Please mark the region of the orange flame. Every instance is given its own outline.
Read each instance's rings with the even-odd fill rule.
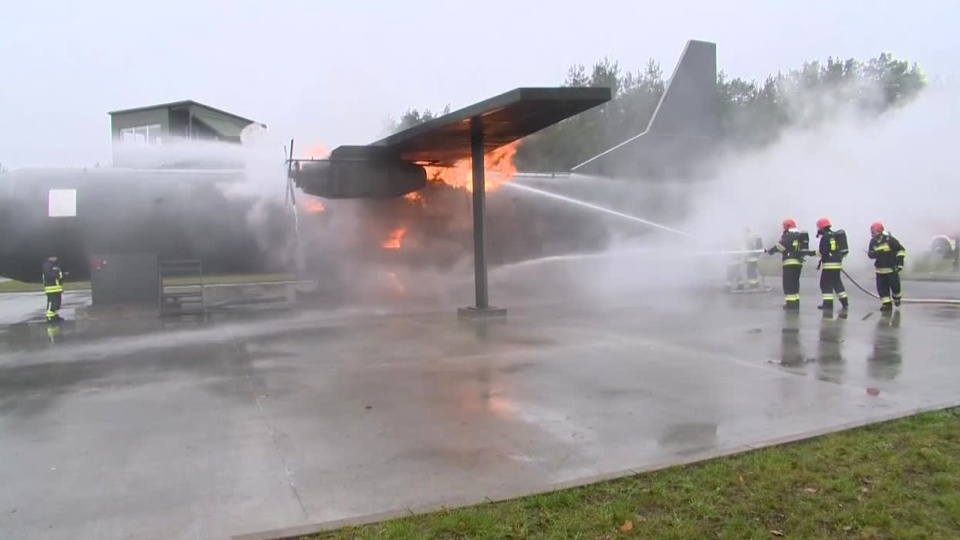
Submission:
[[[494,150],[484,156],[485,184],[485,191],[492,191],[498,188],[500,184],[510,180],[517,172],[513,160],[519,145],[519,140]],[[443,182],[454,187],[464,188],[471,193],[473,189],[472,180],[472,170],[471,159],[467,158],[457,161],[452,167],[424,166],[429,181]]]
[[[405,195],[404,194],[404,198],[413,204],[421,206],[425,206],[425,201],[421,193],[417,192],[412,192]]]
[[[330,152],[322,143],[317,143],[306,152],[306,159],[321,159],[325,158],[329,156]]]
[[[385,249],[399,249],[401,246],[401,241],[404,236],[406,232],[406,228],[400,227],[391,232],[386,240],[381,243],[381,246]]]
[[[318,199],[305,199],[304,206],[305,211],[311,214],[315,214],[320,213],[325,211],[325,207],[322,202]]]

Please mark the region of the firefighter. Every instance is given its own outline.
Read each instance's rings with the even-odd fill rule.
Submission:
[[[744,242],[743,249],[745,252],[745,260],[747,280],[747,288],[754,290],[759,289],[761,285],[759,278],[759,261],[760,255],[764,250],[761,237],[757,235],[752,235],[749,228],[745,228],[744,233]]]
[[[881,311],[891,312],[894,305],[899,307],[902,299],[901,282],[899,273],[903,270],[906,252],[904,246],[884,228],[883,223],[875,222],[870,226],[871,236],[868,251],[868,257],[874,260],[877,291],[881,301]]]
[[[782,284],[785,297],[785,303],[783,307],[786,310],[799,310],[800,304],[799,283],[804,257],[813,253],[809,252],[809,235],[805,232],[798,230],[795,220],[787,217],[782,223],[783,232],[778,243],[765,252],[771,255],[780,251],[782,258]]]
[[[820,262],[817,267],[821,269],[820,286],[823,297],[823,302],[819,309],[826,310],[832,310],[835,296],[840,302],[843,309],[847,309],[850,304],[841,278],[842,262],[849,250],[845,231],[841,230],[833,231],[831,221],[827,218],[822,218],[817,221],[817,236],[820,237],[818,252],[820,257]]]
[[[44,289],[47,298],[46,317],[47,322],[51,323],[63,321],[58,312],[61,306],[62,295],[63,291],[63,280],[64,274],[58,264],[58,256],[52,255],[42,264],[42,277]]]

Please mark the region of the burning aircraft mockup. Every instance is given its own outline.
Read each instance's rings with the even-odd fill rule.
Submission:
[[[389,136],[365,146],[340,146],[323,159],[294,159],[290,161],[289,180],[303,193],[294,204],[301,211],[297,226],[287,205],[254,197],[226,196],[220,186],[243,182],[250,171],[171,168],[129,169],[110,167],[83,169],[21,169],[0,175],[0,275],[21,281],[38,282],[40,264],[49,253],[56,253],[75,280],[89,276],[92,258],[100,254],[155,253],[161,259],[199,259],[206,273],[276,271],[292,258],[288,252],[278,255],[277,246],[289,246],[294,226],[319,230],[316,241],[304,243],[306,258],[317,260],[318,277],[331,259],[355,258],[358,263],[370,257],[388,264],[408,264],[431,252],[430,261],[452,263],[470,255],[469,215],[471,129],[482,131],[488,198],[490,264],[497,264],[540,256],[546,252],[576,251],[608,240],[607,225],[593,216],[505,193],[497,186],[516,180],[512,157],[524,137],[610,100],[609,88],[519,88]],[[597,170],[600,175],[623,172],[623,155],[643,155],[645,166],[670,167],[682,150],[713,136],[709,128],[716,117],[716,65],[714,44],[690,41],[645,132],[592,161],[591,166],[616,164],[619,168]],[[653,153],[644,150],[655,137],[658,149]],[[54,203],[69,206],[69,212],[57,213]],[[682,132],[666,133],[686,125]]]

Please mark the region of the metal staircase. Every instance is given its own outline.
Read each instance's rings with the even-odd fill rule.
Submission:
[[[159,290],[160,316],[188,314],[201,314],[205,313],[203,289],[204,290],[201,260],[161,260],[159,264]]]

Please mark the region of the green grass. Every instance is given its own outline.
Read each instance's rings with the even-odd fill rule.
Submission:
[[[204,276],[203,282],[208,285],[252,283],[257,282],[272,282],[293,280],[297,278],[287,274],[273,273],[275,274],[245,274]],[[14,281],[2,281],[0,285],[0,293],[35,292],[42,292],[43,287],[39,284]],[[67,279],[64,284],[64,289],[68,291],[73,290],[86,290],[90,288],[90,281],[84,281],[73,282]],[[173,285],[189,285],[197,283],[196,278],[173,278],[166,282]]]
[[[883,539],[960,538],[960,409],[920,414],[913,417],[824,436],[820,438],[584,487],[516,500],[430,514],[305,537],[311,540],[348,539],[601,539],[613,538],[740,539],[803,538]]]

